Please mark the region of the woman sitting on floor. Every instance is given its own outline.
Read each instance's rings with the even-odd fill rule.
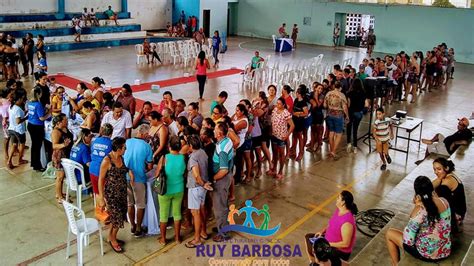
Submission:
[[[324,237],[329,243],[332,248],[331,261],[334,260],[340,259],[348,261],[355,243],[356,235],[356,228],[354,216],[358,213],[358,209],[354,201],[353,195],[348,191],[344,190],[338,197],[336,203],[337,208],[325,228],[315,234],[309,233],[305,235],[305,242],[307,249],[308,256],[310,260],[311,265],[316,265],[315,253],[313,251],[313,238]]]
[[[414,183],[415,196],[413,200],[415,206],[410,215],[410,219],[403,232],[394,228],[390,228],[386,234],[386,243],[390,254],[392,265],[397,265],[400,260],[400,249],[404,249],[408,253],[418,259],[428,262],[437,262],[449,256],[451,252],[451,211],[448,203],[446,199],[438,197],[434,191],[431,181],[425,176],[418,176]]]
[[[454,172],[455,166],[453,162],[441,157],[433,161],[433,170],[437,177],[436,179],[432,181],[433,186],[438,196],[446,199],[448,202],[451,209],[451,224],[453,232],[461,232],[459,226],[462,225],[466,212],[466,198],[463,184]]]

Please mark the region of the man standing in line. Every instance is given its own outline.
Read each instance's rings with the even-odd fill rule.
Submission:
[[[334,28],[333,31],[333,43],[335,47],[338,46],[339,42],[340,30],[339,23],[336,23]]]
[[[131,226],[131,232],[136,237],[140,237],[144,235],[144,232],[141,227],[145,211],[146,203],[146,185],[147,179],[146,172],[153,168],[153,152],[150,145],[143,139],[148,136],[150,126],[146,124],[143,124],[138,127],[136,137],[126,140],[126,146],[127,148],[124,155],[124,159],[125,165],[133,172],[134,178],[134,183],[129,182],[127,187],[128,209],[128,214]],[[135,214],[135,207],[137,211]]]
[[[367,49],[368,57],[370,58],[373,51],[374,47],[376,44],[376,37],[373,29],[369,29],[369,31],[367,39]]]
[[[213,157],[213,168],[215,174],[213,178],[214,182],[214,192],[212,196],[218,234],[213,237],[214,242],[221,242],[230,239],[230,237],[227,233],[221,232],[221,229],[228,224],[227,218],[229,210],[228,207],[229,190],[232,178],[234,153],[232,141],[227,137],[228,129],[227,125],[224,123],[218,123],[215,128],[214,133],[217,140],[216,147]]]

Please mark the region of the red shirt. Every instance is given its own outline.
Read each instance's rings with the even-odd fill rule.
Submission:
[[[163,99],[160,103],[159,107],[158,108],[158,112],[161,114],[163,110],[163,109],[167,107],[166,105],[166,101],[164,100]],[[172,110],[173,112],[176,106],[176,101],[172,100],[172,104],[173,110]]]
[[[293,113],[293,108],[294,102],[293,98],[289,95],[286,99],[285,97],[285,101],[287,106],[287,110],[291,113]]]
[[[192,18],[191,21],[191,23],[192,27],[196,27],[197,22],[196,18]]]

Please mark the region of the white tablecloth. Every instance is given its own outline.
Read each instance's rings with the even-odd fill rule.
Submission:
[[[84,121],[82,117],[80,115],[76,115],[74,119],[68,118],[68,129],[70,130],[74,137],[74,141],[76,140],[78,135],[81,130],[80,126],[83,122]],[[53,129],[52,122],[53,121],[49,121],[45,122],[45,139],[51,142],[51,134]]]

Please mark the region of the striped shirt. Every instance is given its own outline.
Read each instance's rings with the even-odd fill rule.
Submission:
[[[233,161],[234,155],[233,144],[231,140],[227,137],[224,138],[216,143],[216,148],[213,157],[213,167],[214,173],[216,173],[221,169],[228,169],[230,173],[231,172],[233,167]]]
[[[387,117],[386,117],[382,120],[375,120],[374,125],[375,129],[375,133],[378,138],[381,142],[386,142],[390,140],[390,133],[389,128],[391,123],[391,119]]]

